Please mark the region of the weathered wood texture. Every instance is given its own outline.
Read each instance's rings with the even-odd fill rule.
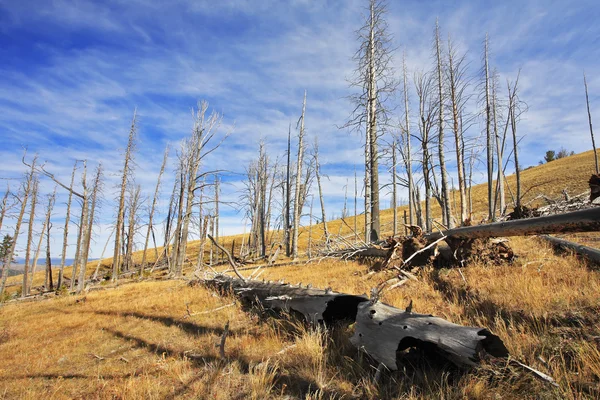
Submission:
[[[572,251],[589,261],[591,263],[596,265],[600,265],[600,250],[587,246],[572,242],[562,239],[547,235],[541,235],[540,238],[550,243],[556,248],[563,250]]]
[[[460,367],[473,366],[479,361],[479,355],[485,350],[491,355],[503,357],[508,356],[508,352],[500,339],[484,328],[468,327],[457,325],[440,318],[429,315],[413,313],[408,310],[400,310],[394,307],[381,303],[364,302],[358,305],[354,336],[350,340],[357,348],[365,350],[368,354],[391,370],[398,370],[397,359],[397,352],[401,352],[413,347],[437,353]]]
[[[221,275],[202,283],[226,292],[231,291],[249,303],[258,304],[265,309],[283,311],[293,315],[301,315],[309,323],[333,323],[339,321],[355,322],[355,333],[351,341],[358,349],[364,351],[391,370],[398,370],[397,353],[412,347],[416,347],[430,352],[434,352],[460,367],[467,367],[475,365],[484,350],[495,356],[507,356],[508,352],[501,340],[484,328],[464,327],[430,315],[412,313],[411,310],[401,310],[379,302],[372,303],[365,295],[359,296],[334,292],[328,288],[324,290],[281,283],[264,282],[252,280],[244,281]]]
[[[581,232],[600,231],[600,207],[597,207],[568,213],[540,217],[520,220],[500,222],[474,226],[463,227],[447,230],[443,232],[436,232],[425,235],[427,241],[433,241],[445,236],[454,238],[467,239],[499,237],[536,235],[552,233],[568,233]]]

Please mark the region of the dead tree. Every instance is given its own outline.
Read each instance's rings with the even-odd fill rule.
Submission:
[[[304,141],[305,127],[306,93],[305,89],[302,111],[302,114],[299,121],[300,127],[298,139],[298,147],[295,183],[294,209],[293,214],[292,250],[292,256],[294,260],[298,258],[298,241],[301,213],[302,209],[301,204],[303,205],[301,189],[302,170],[304,151]]]
[[[291,122],[289,125],[288,136],[287,155],[286,178],[285,183],[283,186],[285,189],[285,196],[283,218],[284,216],[284,238],[286,249],[286,256],[289,257],[291,256],[291,220],[290,216],[291,200],[291,175],[290,177],[291,169]]]
[[[134,110],[134,114],[132,120],[128,138],[128,143],[125,152],[123,171],[121,182],[116,224],[115,233],[115,240],[112,271],[112,281],[117,281],[120,268],[120,250],[122,238],[122,232],[124,224],[125,212],[125,199],[128,177],[131,171],[131,165],[133,162],[133,156],[137,131],[136,126],[136,110]]]
[[[359,92],[351,97],[355,107],[348,122],[343,126],[365,131],[365,144],[364,149],[365,161],[365,240],[370,241],[377,240],[380,234],[379,176],[378,169],[379,158],[378,141],[388,124],[390,112],[389,102],[390,98],[395,91],[398,83],[394,75],[392,53],[391,37],[385,17],[387,11],[385,3],[380,0],[368,0],[368,14],[362,27],[357,31],[359,43],[359,47],[354,56],[356,67],[353,77],[350,82],[351,86],[358,88]]]
[[[37,264],[41,250],[44,236],[46,235],[47,226],[50,224],[50,220],[53,208],[55,202],[56,192],[56,186],[52,194],[48,196],[48,204],[46,208],[46,214],[41,231],[36,249],[35,255],[33,261],[30,283],[29,284],[29,288],[32,288],[33,286],[34,277],[36,272]],[[48,289],[48,284],[44,286]]]
[[[126,249],[124,267],[124,271],[131,271],[135,268],[133,260],[133,253],[135,241],[135,236],[137,225],[137,219],[138,211],[141,201],[141,185],[137,185],[131,188],[131,192],[129,199],[128,209],[129,213],[127,220],[128,228],[127,226],[126,243]]]
[[[431,201],[433,193],[431,181],[432,181],[431,161],[431,157],[429,148],[437,104],[432,94],[432,87],[433,79],[430,73],[419,72],[415,74],[415,86],[419,102],[419,134],[416,138],[420,141],[422,158],[421,160],[423,176],[423,182],[425,190],[425,229],[429,232],[432,228]]]
[[[447,79],[449,91],[449,98],[452,116],[452,129],[454,134],[454,138],[457,164],[458,182],[460,198],[460,217],[461,225],[468,217],[467,208],[465,166],[464,153],[464,142],[462,120],[462,116],[469,97],[466,92],[468,88],[468,82],[466,79],[466,58],[465,54],[458,54],[450,38],[448,40],[448,60]]]
[[[217,243],[219,242],[219,201],[220,189],[219,176],[215,174],[214,181],[214,191],[215,195],[214,197],[215,219],[215,232],[214,236]],[[217,247],[216,257],[218,263],[220,259],[220,251]]]
[[[494,165],[493,150],[492,133],[492,129],[491,125],[492,121],[491,108],[490,83],[488,56],[488,49],[489,43],[488,34],[486,33],[484,45],[484,62],[485,84],[485,106],[486,140],[487,162],[488,194],[488,220],[495,220],[494,209],[493,173]]]
[[[392,197],[393,219],[393,236],[396,236],[397,232],[397,169],[396,171],[397,164],[397,160],[396,151],[397,143],[395,139],[392,143],[392,168],[391,172],[392,176]]]
[[[588,117],[589,126],[592,144],[593,149],[594,153],[595,167],[596,174],[600,174],[599,165],[596,146],[595,147],[595,142],[592,125],[592,120],[589,103],[588,90],[587,82],[585,73],[585,71],[583,75],[584,81],[585,93],[586,97],[586,101]]]
[[[25,255],[25,261],[23,277],[22,284],[22,291],[21,296],[26,297],[29,293],[29,279],[28,279],[30,267],[30,261],[31,249],[33,238],[33,228],[35,220],[35,211],[37,202],[39,183],[38,177],[35,174],[33,178],[33,183],[31,195],[31,205],[28,226],[28,232],[26,248]]]
[[[403,64],[404,108],[404,117],[405,127],[404,125],[405,135],[403,141],[404,146],[401,147],[405,150],[401,151],[403,157],[407,174],[408,183],[409,209],[409,224],[413,226],[414,220],[414,186],[412,168],[411,136],[410,129],[410,121],[409,98],[408,91],[409,89],[407,81],[407,70],[405,58],[405,54],[403,54]]]
[[[92,234],[95,214],[97,206],[98,194],[101,188],[102,164],[97,167],[96,175],[93,184],[93,191],[92,191],[90,208],[87,216],[86,228],[85,232],[83,250],[79,275],[77,292],[81,293],[84,289],[86,273]]]
[[[319,199],[321,208],[321,212],[323,227],[323,231],[326,245],[329,246],[329,234],[327,226],[326,214],[323,194],[321,182],[321,168],[318,157],[318,140],[315,136],[314,149],[314,157],[315,173],[317,181],[318,188],[319,194]]]
[[[496,207],[499,206],[499,215],[503,216],[505,212],[505,189],[503,169],[504,146],[506,135],[506,129],[504,130],[504,134],[501,139],[499,135],[498,125],[499,101],[497,91],[497,73],[494,69],[491,81],[492,93],[492,106],[493,126],[496,148],[496,154],[498,170],[496,184],[496,191],[494,199],[494,216],[496,213]]]
[[[145,238],[144,246],[140,270],[140,276],[143,275],[147,262],[147,253],[149,241],[150,236],[153,231],[153,220],[156,207],[158,200],[158,196],[160,191],[161,181],[162,176],[163,176],[167,160],[168,160],[169,147],[167,146],[164,153],[163,159],[157,180],[155,191],[151,207],[149,216],[147,232]],[[156,243],[155,248],[156,250]]]
[[[207,175],[212,174],[218,171],[207,171],[200,174],[199,172],[202,161],[206,156],[216,150],[228,135],[225,135],[217,144],[213,144],[217,130],[220,125],[222,117],[219,114],[214,112],[208,115],[208,103],[204,101],[199,104],[197,111],[194,114],[194,125],[191,136],[184,144],[184,149],[186,160],[184,173],[185,175],[185,185],[180,195],[185,197],[185,201],[180,201],[180,218],[181,222],[177,221],[179,226],[176,232],[178,239],[178,245],[176,248],[176,260],[174,266],[174,270],[175,276],[181,276],[186,253],[189,229],[192,218],[194,202],[195,192],[201,188],[198,183]]]
[[[84,267],[80,264],[83,257],[82,256],[85,251],[85,236],[87,228],[89,209],[89,203],[87,181],[87,163],[84,159],[83,163],[82,184],[83,191],[82,198],[82,206],[77,239],[77,243],[74,261],[73,260],[72,277],[70,287],[71,292],[75,290],[75,283],[78,270]]]
[[[513,152],[516,180],[516,200],[515,207],[520,210],[521,208],[521,183],[520,168],[518,156],[517,126],[521,116],[527,109],[526,105],[520,100],[518,92],[518,85],[520,73],[519,72],[511,90],[511,86],[510,82],[507,82],[509,94],[509,114],[513,143]]]
[[[73,167],[73,169],[68,193],[67,212],[66,210],[65,223],[63,233],[63,237],[61,258],[61,262],[59,272],[57,285],[57,289],[60,290],[63,283],[65,263],[66,263],[66,256],[68,241],[68,236],[69,226],[71,214],[71,208],[73,193],[73,189],[77,164],[77,160]]]
[[[437,77],[438,99],[438,152],[439,164],[441,175],[441,188],[442,210],[443,220],[447,226],[451,228],[453,224],[451,208],[450,195],[445,158],[444,121],[444,94],[443,85],[444,81],[443,77],[444,73],[443,68],[441,44],[439,28],[439,24],[436,19],[435,36],[435,43],[436,65]]]
[[[8,275],[8,269],[14,258],[17,240],[20,232],[21,226],[26,209],[29,196],[32,189],[37,161],[37,157],[34,158],[30,166],[30,170],[25,176],[25,181],[23,184],[22,194],[19,196],[21,203],[20,211],[16,221],[13,239],[2,266],[2,280],[0,286],[0,296],[3,295]]]
[[[7,184],[7,188],[3,197],[2,202],[0,213],[0,230],[1,230],[3,222],[4,219],[10,207],[8,204],[8,198],[10,194],[10,188]]]
[[[52,225],[51,221],[46,224],[47,233],[46,231],[46,260],[45,267],[46,265],[45,272],[45,290],[49,291],[53,290],[53,285],[52,266],[51,261],[50,232]]]

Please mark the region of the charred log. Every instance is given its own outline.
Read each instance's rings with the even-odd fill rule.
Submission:
[[[600,174],[596,174],[591,176],[589,180],[590,194],[590,202],[593,202],[596,198],[600,197]]]
[[[562,239],[551,236],[545,235],[541,235],[540,238],[550,243],[557,249],[564,251],[572,251],[577,255],[585,259],[592,264],[600,267],[600,250],[587,246],[572,242]]]
[[[430,315],[412,313],[411,309],[401,310],[385,304],[370,300],[366,297],[334,292],[329,289],[325,290],[286,284],[236,279],[228,276],[220,275],[201,283],[225,292],[232,292],[245,302],[258,305],[267,310],[282,311],[288,314],[302,316],[306,322],[314,324],[319,323],[331,324],[340,321],[355,322],[355,334],[350,340],[357,348],[366,352],[379,363],[383,363],[390,370],[398,369],[397,358],[399,353],[411,347],[425,348],[460,367],[468,367],[476,365],[482,353],[486,352],[494,356],[506,357],[508,352],[501,339],[484,328],[464,327]]]

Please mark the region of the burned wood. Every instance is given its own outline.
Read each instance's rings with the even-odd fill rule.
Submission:
[[[597,198],[600,197],[600,174],[596,174],[591,176],[589,180],[590,194],[589,200],[592,202]]]
[[[565,250],[574,252],[575,254],[584,258],[591,263],[600,266],[600,250],[591,247],[568,241],[567,240],[547,235],[542,235],[539,237],[543,240],[548,242],[554,246],[554,247],[564,251]]]
[[[501,339],[484,328],[468,327],[457,325],[443,319],[429,315],[412,313],[411,309],[401,310],[366,297],[334,292],[329,289],[324,290],[281,283],[260,282],[253,280],[244,281],[227,276],[220,275],[201,283],[227,292],[231,291],[244,300],[268,310],[282,311],[289,314],[302,316],[304,320],[310,323],[323,323],[328,324],[340,321],[355,322],[355,334],[350,340],[357,348],[366,352],[378,362],[384,364],[390,371],[398,369],[398,354],[411,347],[416,347],[438,355],[460,367],[469,367],[475,365],[484,351],[494,356],[503,357],[508,356],[508,352]]]
[[[600,207],[591,208],[567,213],[520,220],[500,222],[482,225],[463,227],[448,230],[441,232],[436,232],[425,235],[425,238],[429,241],[433,241],[438,239],[443,236],[462,239],[490,238],[502,236],[506,237],[513,236],[521,236],[536,235],[552,233],[566,233],[600,231]]]
[[[398,354],[412,347],[420,348],[426,352],[438,354],[460,367],[467,367],[476,365],[483,350],[494,356],[501,357],[508,357],[508,352],[501,339],[490,333],[487,329],[457,325],[440,318],[429,315],[412,313],[411,309],[403,310],[381,303],[364,302],[358,305],[354,336],[350,339],[353,345],[365,351],[376,360],[382,363],[390,370],[398,370],[397,360]]]

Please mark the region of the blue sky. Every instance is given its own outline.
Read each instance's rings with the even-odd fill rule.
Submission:
[[[28,1],[0,0],[0,178],[18,178],[24,169],[20,162],[23,146],[36,153],[61,180],[68,181],[74,159],[87,159],[92,167],[102,161],[108,178],[91,256],[99,256],[115,214],[116,185],[133,109],[137,107],[139,118],[139,140],[136,156],[136,181],[141,184],[146,197],[151,197],[165,144],[177,145],[192,129],[191,110],[199,100],[208,100],[212,109],[223,114],[222,132],[232,132],[220,150],[207,160],[205,168],[229,169],[223,196],[228,202],[238,199],[244,167],[256,156],[259,140],[263,137],[271,154],[283,155],[289,122],[298,120],[304,89],[308,94],[306,125],[309,142],[319,138],[323,172],[329,175],[325,193],[329,216],[341,214],[346,181],[353,185],[354,166],[362,160],[361,136],[336,127],[344,123],[353,107],[346,98],[354,91],[346,83],[354,67],[352,57],[357,47],[355,31],[360,27],[366,1],[270,1],[226,1],[182,0],[167,2],[140,0],[95,2],[79,0]],[[600,121],[600,24],[600,4],[595,1],[508,1],[491,3],[480,1],[389,1],[388,23],[398,49],[395,59],[400,72],[401,53],[405,51],[410,72],[432,66],[431,42],[434,22],[438,16],[444,39],[450,33],[461,51],[468,51],[470,76],[479,76],[482,42],[487,31],[491,37],[491,64],[498,70],[502,89],[521,67],[521,97],[530,107],[520,126],[522,163],[531,166],[541,159],[546,149],[563,147],[578,152],[590,149],[581,72],[587,73],[593,115]],[[225,233],[242,232],[242,215],[226,207],[221,221]],[[59,248],[65,197],[63,192],[56,207],[54,247]],[[171,167],[164,188],[160,207],[164,210],[173,179]],[[41,188],[46,194],[53,189],[53,184],[45,181]],[[384,205],[389,205],[389,196],[384,192]],[[475,135],[482,125],[473,126]]]

